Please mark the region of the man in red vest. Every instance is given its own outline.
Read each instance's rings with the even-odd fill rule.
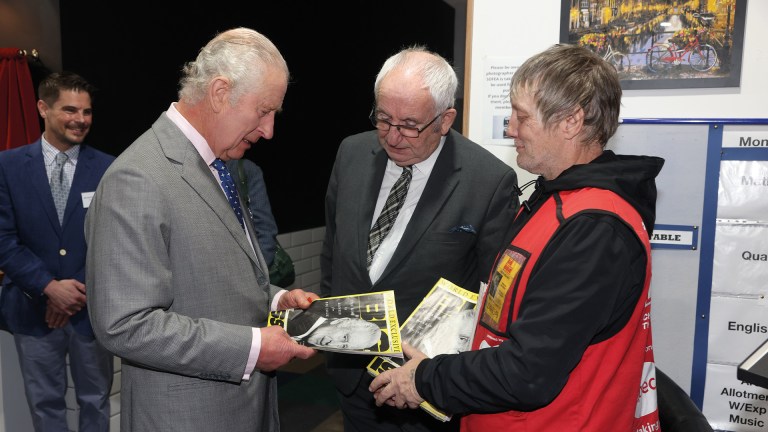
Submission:
[[[659,431],[651,328],[649,287],[651,278],[650,236],[655,222],[656,179],[664,160],[654,157],[617,155],[604,147],[618,128],[622,89],[615,69],[587,49],[570,45],[556,45],[526,61],[513,75],[510,94],[512,109],[507,134],[515,140],[518,166],[538,176],[535,190],[510,225],[505,247],[497,256],[487,293],[481,300],[471,351],[431,358],[407,346],[404,353],[411,359],[404,366],[381,374],[370,384],[378,405],[415,408],[425,400],[444,411],[461,416],[462,431],[612,432]]]

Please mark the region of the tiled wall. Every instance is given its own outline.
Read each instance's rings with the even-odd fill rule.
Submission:
[[[311,291],[319,294],[320,278],[320,256],[325,229],[324,227],[311,229],[278,235],[278,240],[282,246],[291,257],[293,261],[296,274],[296,280],[290,288],[301,288],[307,291]],[[110,423],[110,432],[120,432],[120,395],[121,381],[120,360],[115,358],[115,373],[110,400],[112,417]],[[74,389],[71,385],[72,381],[71,376],[69,380],[70,386],[67,391],[68,423],[70,431],[77,431],[78,412]]]
[[[288,288],[301,288],[307,291],[311,291],[319,294],[320,278],[320,256],[323,238],[325,233],[325,227],[320,227],[311,229],[278,235],[278,240],[282,246],[291,257],[294,263],[294,267],[296,272],[296,281]]]

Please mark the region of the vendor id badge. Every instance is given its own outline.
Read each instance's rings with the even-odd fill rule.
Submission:
[[[506,331],[500,327],[500,322],[506,322],[512,301],[505,301],[509,292],[519,273],[528,258],[519,252],[507,248],[498,263],[487,291],[481,321],[486,325],[496,332]],[[506,317],[503,321],[501,317]]]

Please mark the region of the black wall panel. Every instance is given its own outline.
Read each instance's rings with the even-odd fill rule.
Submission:
[[[204,4],[189,1],[137,2],[109,2],[93,0],[61,1],[62,57],[63,68],[81,73],[99,88],[94,104],[95,121],[88,143],[116,156],[150,126],[177,96],[178,81],[183,63],[194,59],[199,49],[218,32],[237,26],[251,27],[263,33],[275,43],[286,58],[292,77],[284,103],[284,111],[277,116],[275,138],[260,141],[245,155],[263,168],[273,209],[281,234],[325,225],[323,210],[324,194],[338,144],[347,135],[371,129],[367,119],[373,100],[372,88],[376,73],[385,59],[403,47],[416,43],[424,44],[453,62],[454,9],[441,0],[395,1],[380,0],[320,2],[311,0],[239,1],[222,0]]]

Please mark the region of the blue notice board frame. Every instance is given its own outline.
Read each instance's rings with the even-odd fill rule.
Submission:
[[[696,316],[693,357],[692,362],[690,396],[697,406],[702,410],[706,377],[709,334],[712,281],[716,224],[718,204],[718,192],[721,161],[728,160],[763,161],[768,160],[768,147],[730,148],[723,148],[723,130],[726,125],[768,125],[768,119],[755,118],[739,119],[715,118],[711,119],[659,118],[638,118],[634,119],[623,119],[621,124],[676,125],[707,125],[708,131],[702,219],[700,234],[700,261],[698,277],[698,293],[696,301]],[[676,230],[682,226],[671,226]],[[656,225],[661,228],[665,225]],[[655,245],[654,249],[661,248]]]

